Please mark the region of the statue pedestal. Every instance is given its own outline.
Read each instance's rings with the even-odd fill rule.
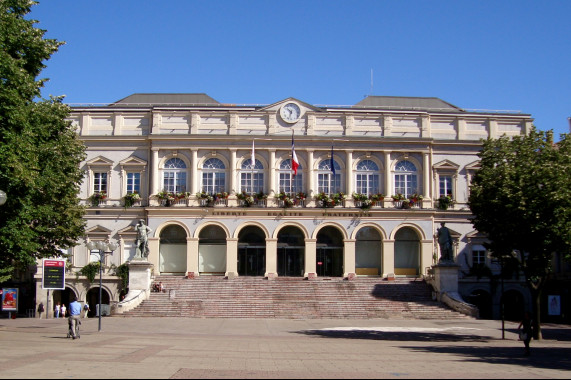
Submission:
[[[434,276],[434,287],[436,292],[440,294],[445,293],[458,293],[458,278],[459,266],[455,264],[445,264],[441,263],[433,266]]]
[[[129,271],[129,291],[122,302],[118,303],[115,312],[121,314],[137,307],[140,303],[149,298],[151,286],[151,270],[153,266],[150,262],[141,260],[133,260],[128,263]]]

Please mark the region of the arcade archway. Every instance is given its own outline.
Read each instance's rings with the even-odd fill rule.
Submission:
[[[373,227],[368,226],[360,229],[356,234],[355,253],[355,266],[357,275],[361,275],[378,276],[383,274],[382,267],[382,239],[378,230]]]
[[[409,227],[403,227],[395,233],[394,258],[394,265],[395,275],[411,275],[409,276],[419,275],[420,271],[420,240],[416,231]]]
[[[199,234],[199,274],[224,275],[226,270],[226,242],[227,236],[225,231],[219,226],[213,224],[202,229]]]
[[[256,226],[248,226],[241,230],[238,236],[238,274],[241,276],[264,276],[266,268],[266,255],[265,234],[263,230]]]
[[[174,274],[175,273],[182,273],[186,272],[187,264],[187,239],[186,231],[181,226],[175,225],[169,225],[162,230],[160,234],[160,246],[159,250],[160,254],[159,259],[159,271],[162,273]]]
[[[278,276],[282,276],[303,277],[304,273],[305,239],[302,230],[294,226],[287,226],[278,232],[277,265]]]
[[[316,258],[316,271],[318,276],[327,277],[339,277],[343,276],[343,254],[344,250],[343,243],[343,234],[335,227],[328,226],[321,229],[317,235]]]

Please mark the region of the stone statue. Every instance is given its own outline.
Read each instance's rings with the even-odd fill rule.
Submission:
[[[140,219],[138,223],[135,227],[135,231],[137,232],[136,245],[136,250],[135,259],[147,259],[149,255],[148,234],[152,232],[152,229],[145,225],[144,220]]]
[[[446,227],[444,222],[441,222],[441,227],[437,229],[438,242],[440,247],[441,256],[440,258],[440,262],[453,262],[453,243],[451,235],[449,229]]]

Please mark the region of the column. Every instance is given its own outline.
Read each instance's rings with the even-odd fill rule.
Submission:
[[[305,171],[306,173],[306,182],[308,187],[307,192],[307,196],[309,203],[313,203],[313,198],[316,194],[316,190],[314,184],[313,166],[314,164],[314,150],[307,150],[307,167]]]
[[[265,275],[268,279],[272,279],[277,277],[277,246],[278,238],[266,238],[266,270]]]
[[[351,279],[355,278],[355,255],[356,239],[344,239],[344,255],[343,259],[344,263],[343,268],[344,266],[344,272],[343,277],[351,280]]]
[[[423,194],[425,199],[428,201],[431,197],[431,191],[430,182],[431,176],[430,157],[428,153],[423,153],[423,173],[424,185],[423,183],[424,189]]]
[[[382,241],[383,247],[383,251],[382,249],[383,255],[382,264],[383,276],[385,277],[390,275],[394,277],[394,254],[395,256],[394,248],[395,240],[387,240]]]
[[[269,152],[269,178],[268,180],[269,192],[268,198],[274,198],[278,190],[276,184],[276,170],[275,166],[276,162],[276,153],[275,149],[270,149]]]
[[[198,151],[196,148],[192,148],[191,151],[191,191],[191,195],[195,195],[199,190],[198,175]]]
[[[235,195],[238,190],[236,185],[236,177],[237,173],[236,164],[237,160],[236,155],[236,149],[230,149],[231,155],[231,161],[230,166],[231,164],[230,187],[229,192],[231,195]]]
[[[152,179],[151,194],[149,195],[157,194],[159,191],[159,149],[157,148],[152,148]]]
[[[159,265],[160,261],[159,252],[159,248],[160,238],[158,237],[150,237],[148,238],[148,242],[150,253],[149,251],[148,261],[154,266],[156,275],[160,275],[160,267]]]
[[[391,163],[390,154],[389,150],[384,152],[385,170],[385,202],[391,202],[392,198],[391,199],[392,192],[391,169]],[[384,207],[387,207],[387,204],[385,203]]]
[[[433,265],[433,259],[432,261],[433,251],[433,246],[434,248],[433,240],[421,240],[420,245],[421,252],[420,255],[420,275],[427,275],[427,269]]]
[[[199,260],[198,254],[199,250],[199,238],[187,238],[187,278],[194,278],[199,276],[199,270],[198,266]]]
[[[226,251],[226,271],[225,276],[229,279],[231,279],[238,276],[237,265],[237,261],[238,239],[236,238],[227,238],[226,243],[227,250]]]
[[[352,155],[353,151],[352,150],[348,150],[347,152],[346,150],[346,193],[348,196],[348,198],[352,199],[351,196],[353,192],[353,176]]]
[[[305,268],[304,277],[311,279],[317,277],[316,270],[316,245],[317,239],[305,239]]]

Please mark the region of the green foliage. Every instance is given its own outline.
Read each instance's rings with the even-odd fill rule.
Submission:
[[[44,67],[44,63],[57,51],[62,42],[43,38],[45,31],[34,27],[35,20],[24,19],[35,3],[25,0],[0,1],[0,188],[8,194],[7,202],[0,209],[0,282],[8,279],[15,268],[25,268],[36,263],[36,259],[58,256],[61,248],[67,248],[76,244],[77,239],[84,235],[84,209],[78,202],[79,185],[83,179],[83,172],[78,168],[85,156],[85,149],[70,122],[64,120],[69,114],[69,107],[63,104],[61,96],[37,100],[41,95],[40,90],[45,80],[36,78]]]
[[[115,269],[115,273],[121,280],[122,288],[127,290],[129,283],[129,266],[125,263],[124,263],[120,265]]]
[[[567,259],[571,259],[571,138],[566,133],[558,144],[554,144],[551,132],[542,132],[533,128],[528,135],[485,140],[479,156],[481,165],[473,180],[468,204],[474,216],[472,223],[477,230],[488,235],[490,242],[487,246],[495,257],[506,257],[515,254],[524,273],[534,300],[535,321],[539,321],[539,298],[541,290],[551,267],[551,259],[554,252],[559,252],[565,255]]]
[[[93,282],[100,268],[100,264],[98,260],[97,262],[92,262],[83,267],[80,271],[80,272],[83,276],[87,277],[88,280],[91,284]]]

